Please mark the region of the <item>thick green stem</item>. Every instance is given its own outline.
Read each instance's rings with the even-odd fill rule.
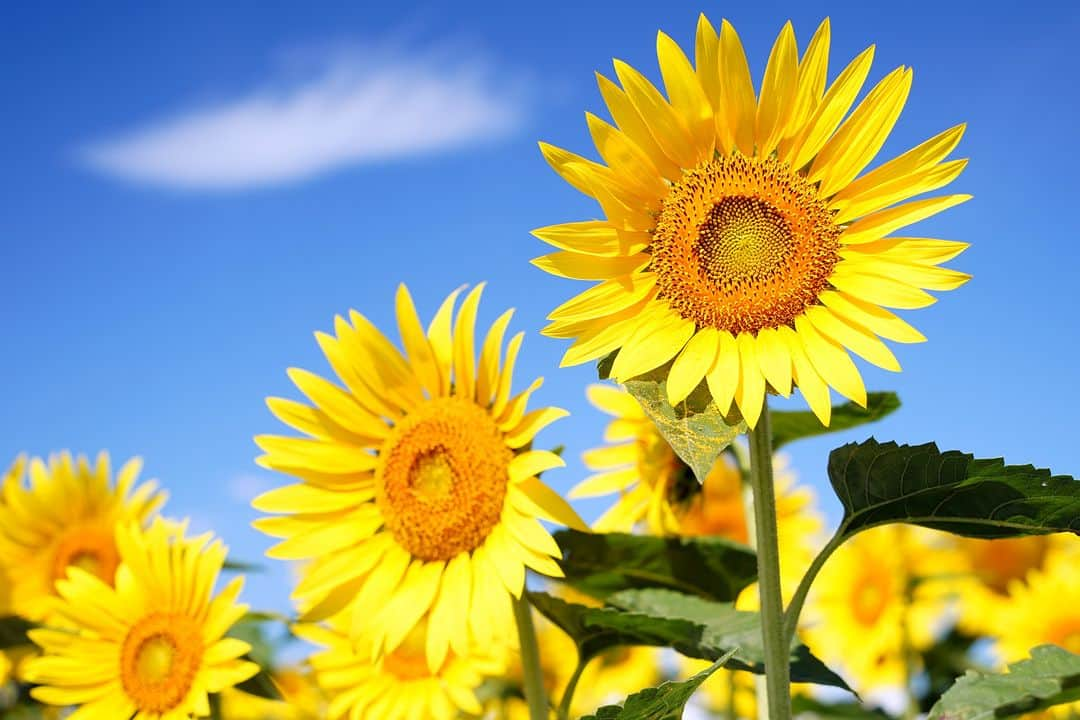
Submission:
[[[557,713],[560,720],[569,720],[573,696],[576,690],[576,687],[587,664],[579,660],[572,675],[569,680],[564,690]]]
[[[773,478],[770,416],[766,402],[756,426],[749,434],[750,448],[750,476],[754,499],[754,517],[762,630],[765,655],[766,680],[769,716],[773,720],[791,720],[790,681],[790,647],[785,635],[783,606],[781,597],[775,492]]]
[[[518,631],[522,666],[523,670],[525,696],[529,711],[530,720],[549,720],[548,705],[540,662],[539,649],[530,606],[525,592],[523,590],[521,597],[513,600],[514,613]]]

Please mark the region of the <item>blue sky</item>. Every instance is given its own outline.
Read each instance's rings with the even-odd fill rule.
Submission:
[[[1077,195],[1075,36],[1080,29],[1080,8],[1066,4],[1033,4],[1022,15],[1004,3],[842,2],[725,4],[603,2],[423,4],[178,3],[153,10],[141,4],[21,4],[0,23],[2,88],[0,197],[4,411],[0,419],[0,455],[108,448],[117,457],[139,454],[173,494],[168,509],[221,532],[239,558],[257,559],[268,542],[248,527],[250,495],[284,480],[255,467],[252,435],[281,429],[262,404],[265,395],[295,395],[284,373],[289,365],[324,370],[312,332],[331,328],[333,315],[356,307],[382,327],[393,328],[392,295],[398,281],[408,282],[424,317],[457,284],[488,280],[481,318],[518,307],[514,328],[528,331],[518,381],[547,376],[537,401],[566,407],[574,414],[545,433],[549,444],[566,444],[570,466],[548,477],[562,490],[583,476],[579,453],[599,441],[603,417],[583,400],[593,368],[556,369],[564,344],[537,335],[547,312],[581,286],[546,275],[526,262],[546,250],[527,233],[536,226],[596,216],[596,210],[548,169],[535,146],[539,138],[585,153],[590,147],[583,112],[602,111],[593,75],[618,55],[656,78],[655,31],[661,27],[688,48],[701,9],[717,21],[729,9],[758,78],[779,26],[791,16],[803,44],[825,14],[833,23],[832,75],[867,44],[878,43],[873,80],[901,63],[915,67],[914,91],[885,154],[894,154],[960,121],[970,126],[957,154],[973,160],[954,187],[976,199],[924,225],[924,234],[974,243],[953,265],[974,274],[974,281],[911,318],[931,342],[897,348],[903,375],[863,367],[868,388],[899,390],[906,407],[873,431],[880,438],[925,442],[1080,474],[1072,400],[1079,335],[1075,315],[1077,252],[1071,218]],[[835,519],[838,506],[823,483],[827,449],[866,430],[793,445],[790,453],[802,477],[820,487],[825,512]],[[284,568],[252,578],[248,598],[259,606],[285,606]]]

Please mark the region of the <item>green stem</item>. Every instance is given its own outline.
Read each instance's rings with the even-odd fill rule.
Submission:
[[[814,559],[802,578],[798,587],[795,592],[785,613],[784,622],[784,630],[785,642],[790,643],[793,639],[797,628],[799,617],[813,582],[825,563],[832,554],[843,542],[843,527],[840,527]]]
[[[514,615],[517,624],[524,681],[524,689],[530,720],[548,720],[548,703],[540,663],[539,648],[530,606],[524,590],[520,597],[513,600]]]
[[[570,716],[571,704],[576,687],[587,664],[579,660],[572,675],[569,680],[563,692],[559,707],[557,712],[560,720],[568,720]]]
[[[790,646],[785,637],[784,616],[781,596],[775,491],[773,478],[770,417],[767,398],[756,426],[749,434],[750,454],[750,476],[754,497],[754,518],[758,564],[758,578],[765,659],[766,681],[769,716],[772,720],[791,720],[790,681]]]

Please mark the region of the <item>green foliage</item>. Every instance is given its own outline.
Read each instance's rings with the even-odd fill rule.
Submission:
[[[989,674],[970,671],[956,682],[931,709],[929,720],[974,720],[1009,717],[1044,709],[1059,704],[1080,700],[1080,656],[1050,644],[1033,648],[1031,658],[1010,665],[1007,674]]]
[[[1051,476],[1050,471],[1029,466],[1007,466],[1002,459],[974,459],[972,455],[955,451],[941,452],[933,443],[915,446],[880,443],[872,438],[860,444],[848,444],[831,452],[827,470],[833,487],[845,510],[838,536],[851,535],[865,528],[892,522],[905,522],[973,537],[994,538],[1068,531],[1080,533],[1080,483],[1068,476]]]
[[[697,689],[728,659],[724,656],[705,669],[686,680],[667,682],[653,688],[649,688],[629,696],[621,706],[606,706],[599,708],[594,715],[586,716],[581,720],[677,720],[681,718],[686,704]]]
[[[255,676],[236,685],[237,689],[258,697],[274,700],[282,699],[280,692],[270,677],[274,669],[274,658],[281,641],[271,637],[267,628],[268,624],[286,621],[285,617],[271,613],[248,612],[230,630],[229,635],[249,643],[252,649],[244,658],[259,665],[260,670]]]
[[[747,670],[759,674],[764,674],[764,653],[760,613],[735,610],[733,603],[720,603],[668,590],[651,589],[623,591],[610,597],[607,602],[630,613],[668,620],[674,619],[688,621],[697,626],[696,639],[688,643],[679,638],[671,638],[669,645],[684,655],[713,661],[722,653],[738,648],[729,663],[732,668]],[[850,689],[843,680],[816,657],[798,639],[793,639],[791,645],[791,676],[793,681],[818,684]]]
[[[872,392],[867,394],[867,406],[864,408],[851,402],[832,407],[830,426],[825,427],[811,411],[771,411],[772,443],[774,450],[795,440],[848,429],[877,421],[897,410],[901,405],[898,395],[893,392]]]
[[[665,588],[720,601],[733,601],[741,590],[756,581],[756,556],[749,547],[720,538],[665,538],[614,533],[604,534],[564,530],[554,535],[564,555],[561,565],[568,583],[594,597],[605,598],[613,593],[628,589]]]
[[[625,388],[639,403],[658,430],[675,452],[692,470],[699,481],[704,479],[721,453],[747,427],[740,417],[725,417],[713,403],[706,385],[702,383],[682,402],[673,407],[667,400],[666,379],[671,367],[669,363],[650,372],[626,381]],[[614,358],[613,354],[599,362],[598,368],[601,379],[606,379]]]
[[[0,650],[31,644],[31,642],[27,635],[28,631],[34,627],[32,623],[18,616],[5,616],[0,618]]]

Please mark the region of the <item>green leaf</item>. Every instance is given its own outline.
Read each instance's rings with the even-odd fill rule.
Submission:
[[[866,708],[856,702],[825,703],[820,700],[803,695],[797,695],[792,698],[792,714],[803,720],[889,720],[890,716],[879,710]]]
[[[601,598],[622,590],[648,588],[666,588],[721,601],[733,601],[742,589],[756,581],[756,554],[749,547],[720,538],[665,538],[614,533],[602,534],[566,530],[555,533],[555,538],[565,557],[560,563],[569,584],[590,595]]]
[[[1010,665],[1008,673],[988,674],[971,671],[957,681],[931,709],[928,720],[974,720],[1009,717],[1044,709],[1055,705],[1080,700],[1080,656],[1053,645],[1042,645],[1032,649],[1030,658]]]
[[[832,407],[830,426],[825,427],[811,411],[772,411],[770,415],[774,450],[795,440],[847,429],[874,422],[890,414],[899,408],[901,404],[898,395],[893,392],[873,392],[867,394],[867,407],[864,408],[851,402]]]
[[[27,634],[29,630],[33,629],[34,624],[18,616],[8,616],[0,617],[0,650],[25,645],[32,644]]]
[[[973,537],[995,538],[1058,532],[1080,532],[1080,483],[1068,476],[1051,476],[1050,471],[1029,466],[1007,466],[1002,459],[974,459],[972,455],[954,451],[942,452],[933,444],[910,446],[870,439],[860,444],[848,444],[831,452],[827,469],[833,487],[845,510],[838,534],[839,538],[869,527],[892,522],[904,522]]]
[[[686,643],[677,638],[668,644],[684,655],[714,661],[718,655],[733,648],[739,648],[728,665],[759,674],[764,673],[764,654],[760,613],[736,610],[732,603],[720,603],[668,590],[652,589],[623,591],[610,597],[608,602],[633,614],[665,619],[690,621],[699,627],[700,635],[696,642]],[[793,681],[832,686],[850,690],[844,680],[813,655],[805,645],[793,638],[791,646],[791,676]]]
[[[691,644],[700,642],[701,628],[691,622],[629,613],[613,607],[591,607],[566,601],[543,592],[528,592],[528,600],[538,611],[569,635],[578,648],[580,662],[585,662],[606,650],[616,646],[637,645],[664,647],[676,642]]]
[[[593,715],[583,717],[582,720],[677,720],[682,717],[685,706],[693,694],[717,669],[721,667],[727,658],[723,656],[712,665],[684,681],[670,681],[653,688],[649,688],[628,696],[621,706],[603,706]]]
[[[237,689],[249,694],[262,698],[273,700],[282,700],[283,698],[278,688],[272,680],[269,672],[264,667],[254,676],[236,685]]]
[[[265,565],[243,561],[228,559],[223,564],[222,569],[227,572],[233,572],[250,574],[263,573],[266,569]]]
[[[713,403],[705,382],[701,383],[684,401],[673,407],[667,400],[666,379],[670,368],[669,364],[627,381],[624,387],[638,402],[676,454],[689,466],[699,481],[703,481],[718,457],[737,436],[746,431],[746,426],[736,412],[732,418],[726,418]],[[604,366],[606,359],[599,365],[601,377],[605,377]]]

